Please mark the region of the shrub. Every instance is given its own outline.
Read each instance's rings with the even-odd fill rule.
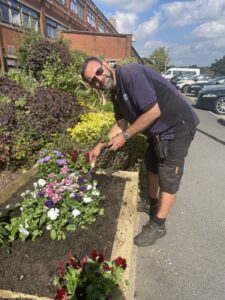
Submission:
[[[42,88],[38,88],[34,96],[30,98],[29,105],[29,110],[30,112],[29,117],[29,121],[32,126],[35,127],[36,133],[38,137],[49,138],[51,134],[54,134],[59,132],[63,132],[66,127],[72,123],[76,123],[76,121],[81,111],[81,108],[75,96],[72,96],[65,92],[55,89],[47,88],[49,89]]]
[[[71,134],[71,138],[76,142],[76,144],[82,148],[94,146],[92,145],[105,135],[114,122],[114,117],[112,113],[108,112],[90,112],[90,113],[82,115],[81,116],[81,121],[73,128],[69,128],[67,129],[70,134]]]
[[[26,74],[23,70],[18,70],[20,69],[12,71],[6,75],[11,79],[14,80],[19,84],[27,91],[28,91],[33,94],[39,85],[38,81],[30,74]]]
[[[60,42],[56,41],[57,42],[52,42],[45,38],[41,38],[39,39],[34,39],[28,46],[27,44],[27,49],[21,48],[20,47],[19,54],[22,53],[23,59],[19,60],[24,64],[22,66],[28,73],[29,69],[37,80],[42,80],[42,75],[41,73],[47,61],[53,63],[59,59],[61,64],[66,67],[72,62],[72,58],[66,45]]]

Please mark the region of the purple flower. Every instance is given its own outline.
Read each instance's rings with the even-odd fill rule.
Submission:
[[[43,191],[39,191],[37,194],[38,197],[43,197],[44,196],[44,192]]]
[[[62,153],[56,150],[52,152],[56,155],[54,156],[61,157],[63,158],[64,156]]]
[[[51,158],[51,156],[49,155],[45,157],[38,160],[37,163],[43,163],[48,162]]]
[[[83,196],[79,194],[75,194],[74,199],[78,201],[82,201]]]
[[[78,179],[77,179],[79,183],[83,183],[84,182],[84,178],[82,177],[78,177]]]
[[[52,200],[48,200],[46,201],[45,201],[44,205],[49,208],[54,207],[54,202]]]
[[[79,189],[83,192],[85,192],[87,189],[87,187],[85,186],[83,186]]]
[[[56,162],[58,165],[64,165],[68,162],[64,159],[57,159]]]

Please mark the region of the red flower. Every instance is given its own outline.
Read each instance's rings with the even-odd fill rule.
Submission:
[[[91,253],[91,256],[93,260],[97,260],[96,259],[98,255],[97,251],[95,250],[97,249],[93,249]]]
[[[71,250],[70,250],[66,258],[66,262],[75,269],[79,269],[80,267],[80,262],[74,259],[74,256],[73,258],[72,254]]]
[[[67,152],[70,154],[68,155],[70,155],[73,162],[76,163],[79,155],[79,152],[75,150],[71,150]]]
[[[111,271],[112,270],[112,266],[111,268],[108,264],[104,264],[103,266],[103,270],[106,271]]]
[[[127,266],[126,261],[126,259],[121,258],[123,257],[119,257],[116,259],[115,260],[116,267],[117,266],[121,267],[125,270]]]
[[[65,288],[60,288],[58,289],[57,290],[57,294],[54,299],[55,300],[66,300],[67,298],[67,293],[65,292],[67,292]]]
[[[86,269],[88,258],[86,255],[82,260],[81,262],[82,270],[84,271]]]
[[[62,263],[59,261],[57,264],[57,266],[60,271],[60,275],[63,277],[65,273],[65,269]]]
[[[99,261],[97,262],[101,264],[103,261],[104,263],[104,256],[101,254],[99,254],[99,257],[97,261]]]

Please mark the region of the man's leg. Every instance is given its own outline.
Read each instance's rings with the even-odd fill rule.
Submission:
[[[148,172],[147,177],[148,175],[147,181],[148,179],[148,194],[149,198],[156,199],[158,198],[159,183],[159,179],[158,174],[155,174],[151,172]]]
[[[157,218],[162,219],[166,219],[172,207],[175,202],[176,198],[176,194],[171,194],[164,192],[160,192],[160,205],[157,214],[156,213]]]

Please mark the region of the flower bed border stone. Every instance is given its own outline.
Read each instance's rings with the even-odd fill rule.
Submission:
[[[112,250],[111,259],[112,260],[119,256],[126,258],[127,264],[127,268],[123,274],[121,282],[119,286],[118,293],[115,297],[116,300],[124,299],[131,300],[134,298],[134,287],[135,269],[136,263],[135,259],[136,255],[136,249],[133,245],[133,239],[137,222],[137,210],[138,188],[138,173],[136,172],[119,171],[115,172],[107,171],[100,171],[96,174],[104,174],[124,178],[126,179],[125,189],[123,195],[121,195],[122,199],[118,222]],[[37,174],[37,168],[33,167],[8,186],[7,186],[0,191],[0,203],[4,203],[15,193],[29,181],[31,177]],[[0,289],[0,297],[3,299],[22,299],[45,300],[51,300],[50,298],[42,297],[38,297],[34,295],[28,295]],[[130,283],[129,287],[125,286],[125,281]]]

